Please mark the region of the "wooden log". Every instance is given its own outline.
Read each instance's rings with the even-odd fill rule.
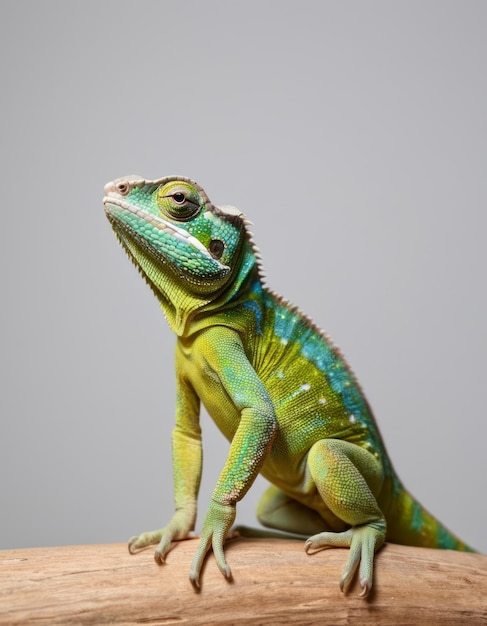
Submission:
[[[339,591],[338,582],[348,552],[344,550],[333,549],[306,556],[301,542],[291,540],[238,538],[227,543],[227,557],[233,573],[233,581],[227,583],[219,572],[212,556],[207,560],[201,592],[196,594],[188,580],[188,571],[196,545],[192,539],[178,543],[169,555],[165,565],[159,566],[154,562],[152,549],[130,556],[125,545],[119,544],[9,550],[0,552],[0,622],[1,626],[30,625],[101,625],[108,624],[165,626],[169,625],[274,624],[346,624],[443,625],[487,625],[487,557],[483,555],[386,545],[376,557],[374,588],[368,599],[358,598],[358,583],[345,595]]]

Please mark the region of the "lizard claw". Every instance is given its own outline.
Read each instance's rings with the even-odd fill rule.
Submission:
[[[229,567],[226,563],[224,567],[220,567],[220,565],[219,564],[219,568],[221,572],[227,581],[232,581],[233,577],[232,576],[232,572],[230,567]]]
[[[138,538],[137,536],[133,536],[129,539],[128,544],[128,550],[130,554],[135,554],[137,551],[135,547],[134,549],[134,544],[135,544]]]
[[[189,575],[189,579],[193,587],[195,592],[199,592],[201,590],[199,574],[195,572],[191,571]]]
[[[159,565],[164,565],[166,561],[165,559],[165,555],[160,551],[157,548],[156,551],[154,553],[154,558],[155,562]]]
[[[360,584],[362,588],[362,592],[358,595],[360,596],[358,597],[365,598],[369,595],[371,587],[370,582],[366,579],[361,579]]]

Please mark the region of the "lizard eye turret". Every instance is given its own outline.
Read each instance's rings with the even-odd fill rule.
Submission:
[[[197,215],[200,211],[202,207],[202,202],[199,194],[195,188],[188,183],[178,181],[174,181],[161,187],[157,191],[157,203],[161,212],[170,218],[182,221],[188,221]]]

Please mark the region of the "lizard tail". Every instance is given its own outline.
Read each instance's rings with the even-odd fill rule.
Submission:
[[[387,516],[388,527],[387,540],[404,545],[473,552],[476,552],[452,533],[444,526],[420,504],[401,486],[395,490]]]

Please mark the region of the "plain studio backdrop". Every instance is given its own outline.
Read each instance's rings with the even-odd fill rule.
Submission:
[[[398,475],[423,504],[469,544],[486,553],[487,331],[486,245],[487,99],[487,3],[480,1],[234,2],[222,1],[3,1],[1,25],[2,280],[0,482],[0,548],[125,541],[134,534],[166,525],[173,512],[170,437],[174,419],[173,337],[154,297],[120,248],[102,210],[103,184],[131,172],[150,179],[178,173],[198,180],[215,203],[237,205],[253,222],[269,285],[301,308],[340,345],[367,393]],[[229,447],[207,415],[202,416],[205,456],[198,528]],[[238,522],[255,525],[254,509],[266,483],[260,477],[238,507]]]

